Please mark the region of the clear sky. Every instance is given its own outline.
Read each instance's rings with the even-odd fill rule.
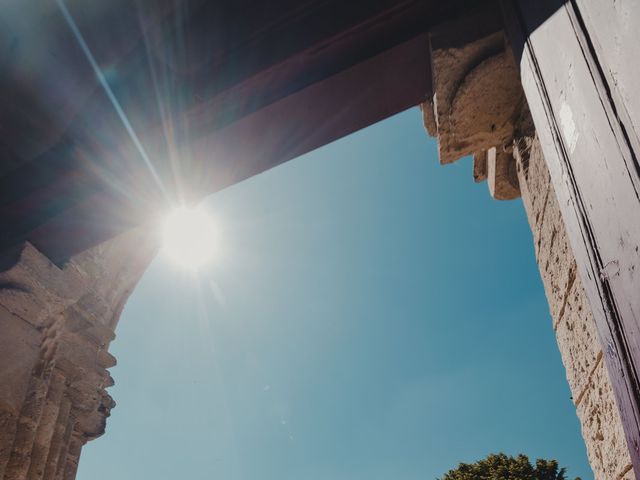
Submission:
[[[463,461],[473,461],[493,451],[557,459],[574,477],[592,478],[533,253],[532,238],[520,200],[501,203],[490,198],[486,184],[473,184],[470,158],[445,167],[438,164],[435,141],[424,134],[418,109],[413,109],[211,196],[206,203],[219,229],[219,247],[213,263],[196,277],[161,255],[153,262],[126,306],[111,350],[120,363],[111,370],[117,384],[109,390],[118,404],[107,424],[107,434],[84,447],[78,476],[79,480],[204,479],[219,480],[432,480]]]

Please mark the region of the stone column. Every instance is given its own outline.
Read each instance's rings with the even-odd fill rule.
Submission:
[[[534,250],[549,304],[554,329],[591,464],[596,480],[630,480],[635,477],[610,379],[606,370],[594,319],[577,272],[575,259],[571,250],[558,203],[522,89],[518,72],[499,22],[474,29],[475,38],[469,38],[469,18],[465,23],[444,25],[430,33],[434,96],[422,105],[425,127],[430,135],[437,137],[440,163],[447,164],[466,156],[473,156],[473,177],[476,182],[487,181],[489,192],[495,199],[506,200],[521,196],[533,234]]]
[[[0,390],[0,480],[74,479],[82,446],[87,442],[103,434],[107,418],[115,403],[105,390],[114,383],[107,369],[115,364],[115,358],[107,352],[125,302],[157,250],[156,233],[146,228],[141,228],[120,236],[73,258],[60,269],[28,242],[11,252],[6,252],[0,260]]]

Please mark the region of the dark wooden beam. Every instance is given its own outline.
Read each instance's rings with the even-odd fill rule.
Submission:
[[[430,74],[426,35],[422,35],[304,89],[253,113],[225,128],[199,138],[180,153],[196,160],[188,172],[188,185],[198,196],[219,190],[413,106],[423,101],[428,93]],[[139,198],[134,202],[124,194],[111,191],[101,191],[75,206],[65,209],[30,231],[28,240],[58,263],[104,239],[142,223],[168,205],[156,202],[157,197]]]
[[[52,4],[27,0],[29,9],[14,1],[0,15],[9,49],[2,50],[3,38],[0,34],[0,59],[6,68],[0,84],[7,106],[0,114],[2,164],[0,180],[0,250],[28,239],[57,262],[143,221],[155,210],[177,201],[202,197],[423,101],[431,93],[428,53],[423,34],[432,27],[480,7],[489,1],[379,0],[344,2],[337,0],[295,0],[139,1],[134,9],[128,1],[97,2],[67,1],[68,19]],[[87,52],[91,52],[110,91],[106,91],[92,68]]]

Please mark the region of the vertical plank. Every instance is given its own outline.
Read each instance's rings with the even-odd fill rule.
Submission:
[[[595,52],[595,56],[600,66],[617,113],[631,141],[635,143],[634,148],[638,148],[640,132],[640,91],[636,85],[640,77],[640,60],[637,49],[640,42],[640,30],[637,25],[640,20],[640,0],[575,0],[576,9]]]
[[[504,3],[510,36],[515,45],[514,50],[519,57],[523,85],[553,182],[587,296],[592,308],[620,412],[635,471],[640,471],[640,389],[638,379],[638,367],[640,363],[640,276],[640,197],[636,186],[640,183],[637,169],[633,167],[637,152],[619,116],[598,56],[575,3],[558,0],[542,0],[538,2],[517,1]],[[636,44],[622,46],[631,53]]]

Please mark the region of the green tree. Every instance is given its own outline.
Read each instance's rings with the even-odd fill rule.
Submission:
[[[498,454],[490,454],[486,458],[471,464],[462,463],[455,469],[451,470],[439,480],[567,480],[565,468],[559,468],[557,460],[536,459],[535,466],[531,464],[527,456],[521,454],[516,457],[508,456],[503,453]]]

